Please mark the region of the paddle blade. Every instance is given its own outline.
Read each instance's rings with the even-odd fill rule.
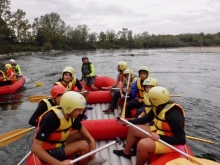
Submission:
[[[30,102],[38,102],[43,99],[49,98],[52,96],[40,95],[32,95],[34,96],[29,96],[28,99]]]
[[[0,135],[0,147],[2,147],[11,143],[23,137],[26,133],[36,127],[30,127],[32,128],[27,128],[14,130],[9,132],[2,135]]]
[[[166,163],[166,165],[220,165],[219,163],[206,159],[192,157],[192,156],[187,157],[192,160],[192,162],[184,158],[178,158],[173,160]]]
[[[190,136],[187,136],[186,134],[186,138],[193,140],[195,140],[208,143],[210,144],[214,144],[216,143],[208,140],[203,139]]]
[[[179,159],[175,159],[166,163],[166,165],[195,165],[195,164],[188,160],[184,158],[177,158]]]
[[[44,86],[43,85],[43,83],[42,82],[34,81],[34,82],[37,88],[38,87]]]
[[[125,118],[125,112],[126,102],[124,102],[123,108],[121,116],[123,118]]]

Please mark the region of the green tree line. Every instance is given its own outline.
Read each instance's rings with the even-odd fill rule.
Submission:
[[[144,48],[170,48],[175,47],[198,46],[213,46],[220,45],[220,32],[213,34],[205,34],[202,32],[198,34],[190,33],[175,35],[158,34],[160,35],[150,34],[146,31],[145,32],[136,34],[127,28],[122,28],[122,30],[117,32],[113,29],[112,30],[102,31],[98,34],[90,31],[89,27],[86,25],[79,25],[74,28],[63,21],[58,13],[54,12],[35,18],[32,26],[27,19],[25,11],[18,9],[14,12],[11,11],[10,4],[10,0],[0,0],[0,54],[23,51],[50,51],[51,49],[68,51],[73,50],[87,50],[104,49],[137,48],[135,49]]]

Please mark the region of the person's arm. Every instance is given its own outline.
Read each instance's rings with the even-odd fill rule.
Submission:
[[[79,80],[77,78],[76,81],[76,86],[81,92],[83,88]]]
[[[175,136],[171,136],[159,135],[161,140],[162,140],[170,144],[175,145],[175,144],[180,145],[184,145],[186,142],[185,136],[184,123],[185,119],[184,117],[179,110],[175,107],[173,107],[166,115],[166,119],[174,135]]]
[[[153,110],[152,109],[149,113],[144,116],[140,118],[137,118],[129,120],[127,121],[131,122],[131,123],[136,125],[141,124],[145,124],[153,120],[155,115],[154,114]]]
[[[120,87],[120,95],[122,99],[122,96],[124,96],[123,91],[124,93],[123,89],[125,85],[125,80],[124,80],[122,85]]]
[[[29,124],[33,126],[37,127],[38,123],[37,121],[38,117],[42,115],[46,110],[47,112],[47,106],[45,102],[43,101],[41,101],[38,106],[37,108],[31,117],[29,121]]]
[[[91,69],[91,73],[89,74],[91,78],[92,77],[95,76],[95,69],[93,64],[90,64]]]
[[[15,72],[11,71],[10,72],[10,76],[8,77],[8,81],[9,80],[14,76]]]
[[[108,87],[110,89],[117,87],[120,81],[120,73],[119,75],[118,73],[117,78],[114,84]]]

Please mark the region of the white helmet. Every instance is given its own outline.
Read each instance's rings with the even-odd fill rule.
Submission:
[[[65,113],[68,114],[72,113],[75,109],[79,108],[80,109],[84,109],[86,106],[86,101],[84,97],[80,94],[76,92],[72,91],[67,91],[69,92],[65,92],[62,96],[60,101],[60,105]]]
[[[15,63],[15,60],[13,59],[8,60],[13,63]]]
[[[170,98],[170,97],[169,93],[167,89],[161,86],[158,86],[151,88],[148,93],[148,95],[147,95],[150,100],[153,104],[153,105],[157,107],[158,106],[162,104],[164,104],[168,102]]]

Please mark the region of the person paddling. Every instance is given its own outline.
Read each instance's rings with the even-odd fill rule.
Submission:
[[[163,154],[172,152],[176,152],[176,151],[164,144],[157,141],[159,139],[160,139],[172,145],[183,145],[186,143],[185,132],[185,118],[184,109],[179,105],[171,101],[170,100],[170,96],[168,91],[165,87],[157,86],[150,89],[148,93],[148,97],[153,106],[149,113],[143,117],[129,120],[129,122],[136,125],[147,132],[151,132],[151,137],[150,137],[133,127],[129,127],[126,142],[125,148],[122,150],[113,150],[113,153],[119,156],[122,156],[130,160],[131,156],[131,150],[134,144],[137,143],[136,158],[136,165],[144,165],[148,159],[151,153],[159,154]],[[155,120],[153,129],[156,128],[156,130],[151,130],[151,126],[145,124]],[[124,124],[124,122],[118,121],[120,124]]]
[[[76,92],[72,91],[68,91],[61,96],[60,102],[60,106],[53,107],[47,111],[40,117],[39,121],[34,138],[31,150],[40,160],[42,163],[55,164],[70,164],[70,157],[74,155],[80,156],[84,155],[89,152],[96,149],[96,143],[94,139],[80,121],[78,115],[83,112],[83,111],[86,106],[86,101],[84,97],[80,94]],[[82,159],[77,163],[80,165],[87,165],[90,160],[94,159],[95,154],[87,158]],[[106,161],[106,159],[102,158],[102,162],[95,162],[92,164],[100,164]],[[71,127],[75,131],[69,132]]]
[[[133,84],[130,91],[130,89],[127,90],[127,92],[132,100],[126,104],[125,110],[125,116],[126,118],[130,118],[132,117],[131,110],[136,108],[138,109],[144,106],[144,96],[145,92],[143,86],[143,81],[149,77],[150,72],[148,68],[149,67],[143,66],[139,68],[139,78]]]
[[[127,87],[128,81],[130,81],[129,86],[130,89],[132,85],[136,80],[138,79],[134,77],[134,72],[130,69],[126,69],[123,74],[124,76],[123,82],[121,87],[119,88],[121,89],[114,92],[112,100],[110,105],[108,109],[102,111],[107,114],[112,113],[114,113],[114,109],[116,109],[117,105],[118,103],[119,105],[121,101],[124,100],[126,93],[125,95],[125,91]],[[129,75],[130,73],[130,80],[128,80]],[[129,101],[129,98],[128,99]]]
[[[53,86],[53,88],[51,90],[50,95],[51,93],[51,98],[43,99],[41,101],[40,100],[37,108],[31,117],[29,121],[29,124],[33,126],[37,127],[38,121],[40,116],[49,109],[54,106],[59,105],[60,105],[60,101],[61,97],[66,91],[66,89],[62,86]]]

